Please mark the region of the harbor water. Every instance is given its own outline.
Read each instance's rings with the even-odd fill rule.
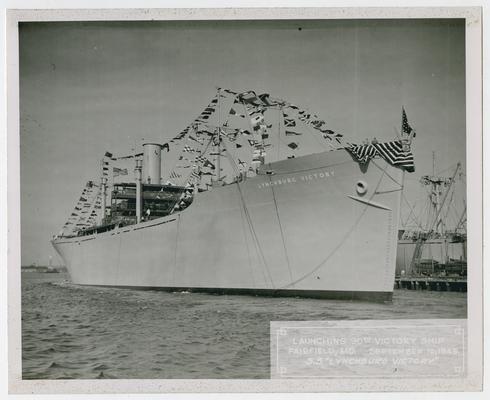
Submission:
[[[405,290],[395,290],[392,303],[377,303],[290,298],[275,298],[182,293],[78,286],[71,283],[66,273],[22,273],[22,365],[23,379],[47,379],[140,378],[159,379],[182,378],[227,378],[242,379],[270,377],[269,322],[277,321],[383,319],[446,318],[466,318],[467,310],[466,293]]]

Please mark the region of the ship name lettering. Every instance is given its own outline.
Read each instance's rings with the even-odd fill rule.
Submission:
[[[318,179],[326,178],[334,176],[334,172],[333,170],[331,171],[324,171],[301,176],[300,179],[303,181],[310,181]]]
[[[273,186],[277,186],[295,183],[297,183],[297,177],[288,177],[286,178],[276,179],[269,182],[263,182],[257,185],[259,189]],[[334,176],[334,171],[333,170],[329,171],[325,171],[317,172],[311,174],[299,176],[299,180],[306,182],[318,179],[322,179],[332,177]]]
[[[260,189],[266,187],[282,185],[287,184],[295,183],[297,182],[295,177],[289,177],[287,178],[283,178],[278,180],[274,180],[269,182],[263,182],[258,185],[258,186]]]

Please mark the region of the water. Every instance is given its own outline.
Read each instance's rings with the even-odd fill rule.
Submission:
[[[22,366],[24,379],[150,378],[155,379],[184,378],[269,378],[269,322],[273,320],[401,319],[416,318],[467,318],[466,293],[396,290],[391,304],[288,298],[267,298],[247,296],[221,296],[205,294],[130,290],[110,288],[81,287],[71,284],[66,274],[22,273]]]

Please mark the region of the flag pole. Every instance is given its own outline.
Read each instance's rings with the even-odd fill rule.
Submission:
[[[280,157],[280,149],[281,131],[281,120],[282,110],[282,106],[279,106],[278,109],[278,131],[277,150],[277,160],[275,161],[278,161]]]
[[[400,132],[400,136],[403,140],[403,121],[404,111],[405,113],[404,109],[404,105],[402,105],[402,114],[401,123]]]
[[[219,185],[220,180],[220,176],[221,168],[220,164],[221,152],[221,126],[220,105],[220,93],[221,89],[219,87],[218,90],[218,145],[217,166],[217,180]]]

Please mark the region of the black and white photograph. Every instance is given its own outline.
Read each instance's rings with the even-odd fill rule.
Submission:
[[[20,381],[71,380],[263,380],[311,378],[468,378],[468,279],[481,280],[481,259],[470,254],[482,244],[468,234],[467,216],[475,203],[468,200],[467,21],[465,17],[397,18],[199,18],[199,13],[190,18],[139,20],[84,19],[18,20],[18,126],[20,263],[8,267],[19,274]]]

